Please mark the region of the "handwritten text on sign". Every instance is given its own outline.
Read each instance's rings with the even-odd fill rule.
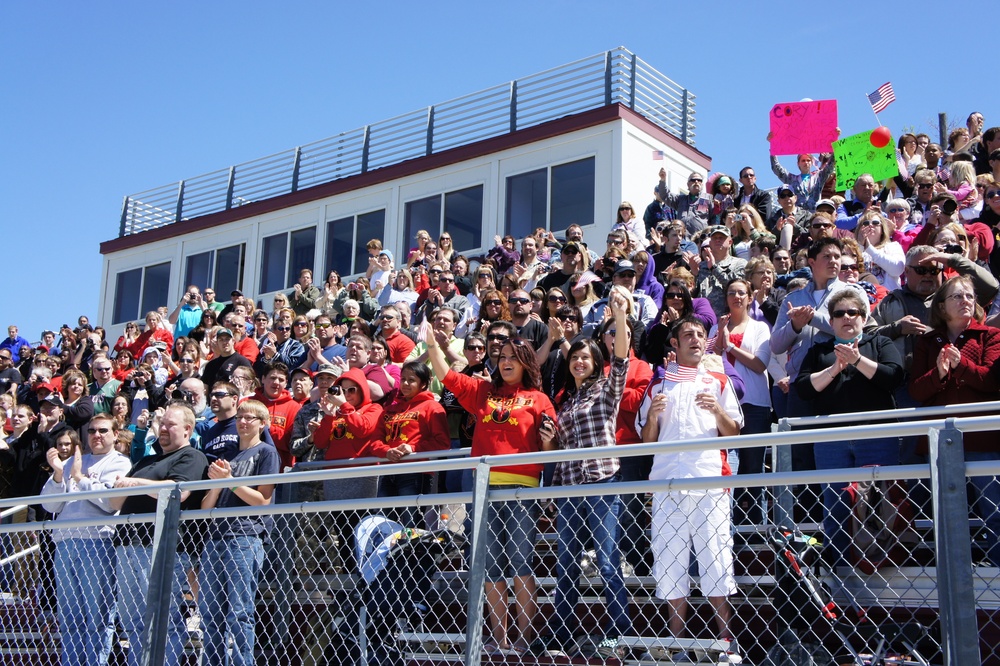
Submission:
[[[837,139],[838,113],[836,100],[820,100],[816,101],[779,103],[772,108],[770,116],[770,128],[771,134],[770,155],[794,155],[806,153],[831,153],[831,143]]]

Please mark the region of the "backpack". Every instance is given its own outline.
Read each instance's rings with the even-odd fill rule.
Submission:
[[[895,480],[855,481],[848,486],[847,491],[851,503],[850,531],[853,543],[853,559],[856,566],[868,576],[884,566],[898,565],[904,561],[912,547],[920,542],[919,536],[914,527],[914,513],[903,481]]]

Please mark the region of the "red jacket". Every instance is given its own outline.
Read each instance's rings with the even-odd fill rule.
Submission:
[[[283,390],[277,398],[272,400],[264,394],[263,389],[259,389],[252,398],[259,401],[267,407],[271,422],[269,430],[280,458],[282,468],[292,466],[295,461],[290,452],[289,447],[294,419],[301,406],[291,395],[287,390]]]
[[[629,364],[625,389],[620,402],[618,415],[616,421],[616,445],[642,443],[641,435],[636,431],[635,426],[636,417],[644,395],[653,375],[651,366],[635,356],[634,352],[630,348],[629,357]],[[610,362],[604,365],[604,374],[606,378],[610,371]]]
[[[515,386],[504,385],[497,389],[488,381],[465,376],[450,370],[444,380],[444,384],[455,396],[461,406],[475,418],[476,424],[471,447],[471,456],[537,452],[542,448],[538,432],[542,413],[547,414],[555,420],[556,414],[551,402],[546,394],[538,390],[526,389],[519,385]],[[493,467],[493,473],[510,474],[525,477],[525,486],[533,479],[536,485],[542,471],[542,464]]]
[[[450,449],[449,429],[445,410],[430,391],[423,391],[408,401],[400,397],[384,409],[377,436],[390,449],[402,444],[408,444],[415,452],[420,452]]]
[[[169,354],[172,349],[174,340],[172,334],[168,331],[162,328],[158,328],[154,330],[147,330],[142,333],[129,345],[125,345],[121,348],[129,350],[132,354],[134,359],[142,359],[143,353],[148,346],[154,342],[161,341],[166,344],[166,353]]]
[[[1000,358],[1000,329],[988,327],[973,320],[968,329],[960,335],[954,344],[961,352],[961,359],[958,367],[948,373],[942,380],[936,368],[936,360],[942,348],[950,342],[945,331],[936,329],[917,338],[913,356],[909,389],[911,396],[926,406],[939,406],[996,400],[1000,383],[998,362]],[[995,433],[983,432],[965,433],[963,438],[965,451],[1000,451],[1000,442]],[[960,412],[951,416],[960,417]]]
[[[337,460],[371,455],[383,458],[388,448],[380,439],[379,432],[382,421],[382,407],[371,402],[367,381],[363,372],[359,369],[352,368],[343,373],[334,384],[339,386],[345,379],[353,381],[361,388],[362,398],[361,404],[356,408],[349,403],[344,403],[336,416],[324,415],[319,427],[314,435],[314,444],[317,449],[325,450],[325,460]]]

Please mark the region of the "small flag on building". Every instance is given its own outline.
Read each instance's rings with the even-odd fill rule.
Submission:
[[[875,91],[869,94],[868,98],[875,114],[882,111],[891,103],[895,101],[895,97],[891,82],[887,82],[881,86]]]
[[[665,151],[655,150],[652,153],[652,160],[662,160],[666,158]]]

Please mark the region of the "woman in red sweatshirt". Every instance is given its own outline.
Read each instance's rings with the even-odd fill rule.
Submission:
[[[538,431],[544,416],[555,421],[555,411],[549,398],[541,389],[541,378],[534,351],[529,343],[517,337],[504,341],[493,378],[469,377],[452,371],[440,345],[447,344],[446,336],[434,334],[426,322],[421,326],[421,340],[425,341],[434,373],[455,396],[458,402],[477,420],[471,450],[471,457],[534,452],[543,448]],[[526,652],[533,638],[532,620],[537,611],[536,586],[532,566],[537,528],[538,505],[531,500],[494,504],[488,514],[487,566],[485,587],[492,638],[483,644],[486,653]],[[491,488],[502,489],[539,486],[542,464],[491,467],[489,483]],[[516,604],[517,640],[512,644],[508,634],[508,576],[512,577]]]
[[[325,460],[338,460],[369,456],[385,457],[387,448],[379,437],[379,428],[382,418],[382,407],[372,402],[364,373],[360,369],[352,368],[343,373],[320,401],[322,420],[314,435],[314,444],[317,449],[325,450]],[[377,497],[378,476],[324,480],[324,499],[335,500]],[[353,572],[357,570],[354,545],[354,529],[361,518],[355,511],[339,511],[334,513],[334,520],[339,536],[339,550],[344,572]]]
[[[388,448],[385,458],[395,463],[412,453],[450,449],[449,429],[445,409],[435,398],[434,394],[427,390],[431,376],[431,369],[424,363],[412,361],[403,365],[400,376],[398,397],[384,410],[378,436]],[[380,478],[379,497],[411,496],[430,493],[433,473],[422,473],[389,474]],[[419,511],[415,508],[398,512],[398,520],[407,526],[422,526]]]

